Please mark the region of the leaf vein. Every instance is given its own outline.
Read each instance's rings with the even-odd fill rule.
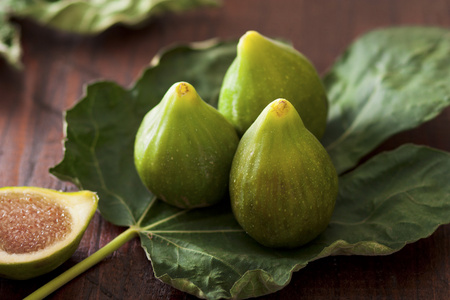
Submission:
[[[185,251],[193,252],[197,253],[201,255],[207,256],[220,262],[224,265],[226,266],[237,274],[241,277],[242,275],[239,271],[234,268],[231,264],[218,257],[208,253],[193,249],[185,247],[182,246],[169,239],[157,234],[154,234],[154,236],[156,236],[170,243],[176,247],[180,249],[187,250]]]
[[[143,228],[142,231],[144,232],[159,225],[177,217],[187,213],[187,212],[191,210],[188,209],[187,210],[183,210],[170,216],[160,220]]]
[[[333,142],[327,146],[326,145],[326,150],[329,152],[335,148],[339,145],[351,135],[358,126],[360,122],[360,120],[365,120],[365,116],[364,112],[370,107],[371,99],[372,101],[373,97],[380,87],[381,80],[376,82],[378,83],[377,84],[373,89],[370,94],[364,102],[364,106],[361,109],[361,113],[354,119],[353,120],[349,127],[343,132],[341,136]]]
[[[419,185],[413,186],[408,189],[395,192],[389,195],[379,202],[370,212],[365,218],[357,222],[351,222],[335,221],[331,221],[330,224],[348,225],[351,226],[360,225],[365,223],[370,224],[377,224],[377,222],[367,222],[385,202],[394,197],[398,195],[402,195],[403,194],[407,196],[409,200],[418,205],[422,205],[414,200],[408,192],[417,188],[425,187],[427,185],[421,184]]]
[[[89,117],[94,127],[94,138],[90,147],[89,146],[89,151],[93,159],[94,167],[100,181],[101,186],[104,191],[108,194],[115,198],[121,203],[123,204],[128,212],[132,219],[134,225],[136,222],[134,216],[126,202],[121,196],[115,193],[108,188],[105,182],[103,173],[102,173],[99,161],[95,151],[100,134],[100,130],[98,125],[94,118],[92,108],[90,111]],[[93,95],[93,99],[95,100],[98,98]],[[93,106],[95,101],[93,101],[92,106]]]
[[[155,202],[156,202],[157,198],[156,196],[153,196],[149,204],[144,211],[141,216],[137,223],[137,227],[140,227],[140,225],[147,214]]]
[[[151,231],[151,233],[163,233],[176,234],[180,233],[184,234],[197,233],[240,233],[245,232],[244,230],[240,229],[230,229],[228,230],[161,230]]]

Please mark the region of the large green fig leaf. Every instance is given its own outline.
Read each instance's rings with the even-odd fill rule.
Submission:
[[[115,224],[138,228],[142,246],[151,262],[156,277],[177,288],[200,297],[211,298],[248,298],[274,292],[287,285],[293,272],[305,267],[310,261],[334,254],[376,255],[394,253],[406,244],[428,236],[440,225],[450,223],[450,173],[450,154],[425,147],[406,145],[394,151],[380,154],[340,178],[340,189],[334,214],[328,229],[307,246],[288,251],[270,249],[259,245],[246,235],[233,218],[227,199],[221,204],[210,208],[191,210],[180,210],[158,200],[143,187],[134,168],[133,151],[134,136],[145,113],[156,104],[173,82],[184,80],[193,84],[205,101],[216,104],[219,88],[224,74],[235,55],[235,41],[199,47],[182,46],[169,50],[157,60],[155,65],[146,70],[135,86],[128,90],[112,82],[99,82],[89,86],[85,97],[73,108],[66,113],[66,135],[64,160],[52,169],[52,173],[62,179],[71,181],[81,188],[97,191],[100,197],[99,209],[103,217]],[[379,114],[377,119],[383,123],[390,114]],[[336,118],[333,122],[343,127]],[[422,105],[413,101],[410,105]]]
[[[433,118],[450,104],[450,30],[438,28],[410,27],[402,27],[373,31],[358,39],[337,61],[324,78],[330,101],[329,118],[326,133],[322,140],[339,173],[354,167],[360,159],[389,137],[401,131],[413,128],[424,122]]]

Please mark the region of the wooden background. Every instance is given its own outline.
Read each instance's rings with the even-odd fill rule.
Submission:
[[[292,1],[284,0],[225,0],[222,8],[207,8],[178,15],[168,14],[154,19],[142,28],[133,29],[117,26],[97,36],[85,37],[44,28],[26,20],[17,20],[22,29],[23,62],[25,69],[19,73],[0,61],[0,186],[30,185],[65,190],[76,190],[72,185],[56,180],[47,170],[62,159],[62,112],[75,104],[82,97],[85,84],[102,79],[113,80],[124,86],[130,86],[160,48],[179,42],[199,41],[215,37],[227,38],[238,37],[247,30],[254,29],[268,36],[282,37],[292,41],[295,47],[312,60],[320,73],[324,72],[351,41],[361,34],[374,28],[397,25],[417,25],[450,26],[450,1],[446,0],[339,0]],[[447,299],[450,292],[450,225],[439,228],[432,236],[410,245],[393,255],[381,257],[328,257],[311,263],[305,268],[294,274],[291,282],[285,289],[261,299]],[[51,299],[191,299],[195,298],[154,279],[151,266],[136,238],[103,261],[50,296]],[[20,299],[105,245],[124,230],[103,221],[97,213],[90,225],[75,255],[58,269],[46,275],[27,281],[0,280],[0,299]],[[439,117],[415,129],[395,136],[383,144],[378,150],[392,149],[405,142],[424,144],[450,151],[449,127],[450,109],[446,109]]]

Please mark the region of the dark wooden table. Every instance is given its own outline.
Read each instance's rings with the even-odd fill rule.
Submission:
[[[30,185],[65,190],[76,190],[73,185],[60,181],[49,174],[47,170],[62,159],[62,112],[75,104],[81,98],[85,84],[102,79],[113,80],[124,86],[129,86],[139,75],[159,49],[177,42],[199,41],[215,37],[227,38],[238,37],[247,30],[254,29],[268,36],[283,37],[293,42],[294,46],[310,58],[322,74],[352,40],[362,33],[375,28],[396,25],[419,25],[450,26],[450,0],[343,0],[339,1],[327,0],[306,1],[284,0],[225,0],[222,8],[207,8],[178,15],[172,14],[156,18],[143,28],[133,29],[116,26],[96,36],[87,37],[53,31],[25,20],[18,21],[22,29],[23,62],[25,69],[19,73],[0,61],[0,186]],[[262,298],[274,299],[450,299],[450,225],[441,227],[430,237],[409,245],[393,255],[381,257],[329,257],[313,262],[293,275],[291,283],[283,290]],[[194,298],[167,285],[154,278],[151,266],[136,238],[109,257],[50,296],[51,299],[188,299]],[[87,230],[79,248],[71,259],[51,273],[29,281],[16,281],[0,279],[0,299],[20,299],[105,245],[124,230],[105,222],[97,213]],[[415,129],[395,136],[384,143],[377,151],[391,149],[405,142],[423,144],[450,151],[449,127],[450,121],[450,109],[446,109],[439,117]]]

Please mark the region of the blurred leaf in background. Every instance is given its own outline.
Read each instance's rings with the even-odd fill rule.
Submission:
[[[19,1],[6,0],[0,1],[0,55],[11,65],[19,69],[21,65],[20,60],[21,53],[20,40],[20,32],[17,26],[10,24],[9,19],[9,13],[15,8],[19,8],[23,3]]]
[[[20,33],[18,27],[11,24],[10,20],[11,16],[31,19],[45,26],[60,30],[83,34],[97,34],[116,24],[124,24],[128,26],[135,26],[147,21],[150,17],[169,12],[180,12],[204,6],[218,6],[222,2],[218,0],[157,0],[153,1],[143,0],[15,0],[2,0],[0,4],[0,55],[4,57],[8,63],[16,67],[20,67]]]

